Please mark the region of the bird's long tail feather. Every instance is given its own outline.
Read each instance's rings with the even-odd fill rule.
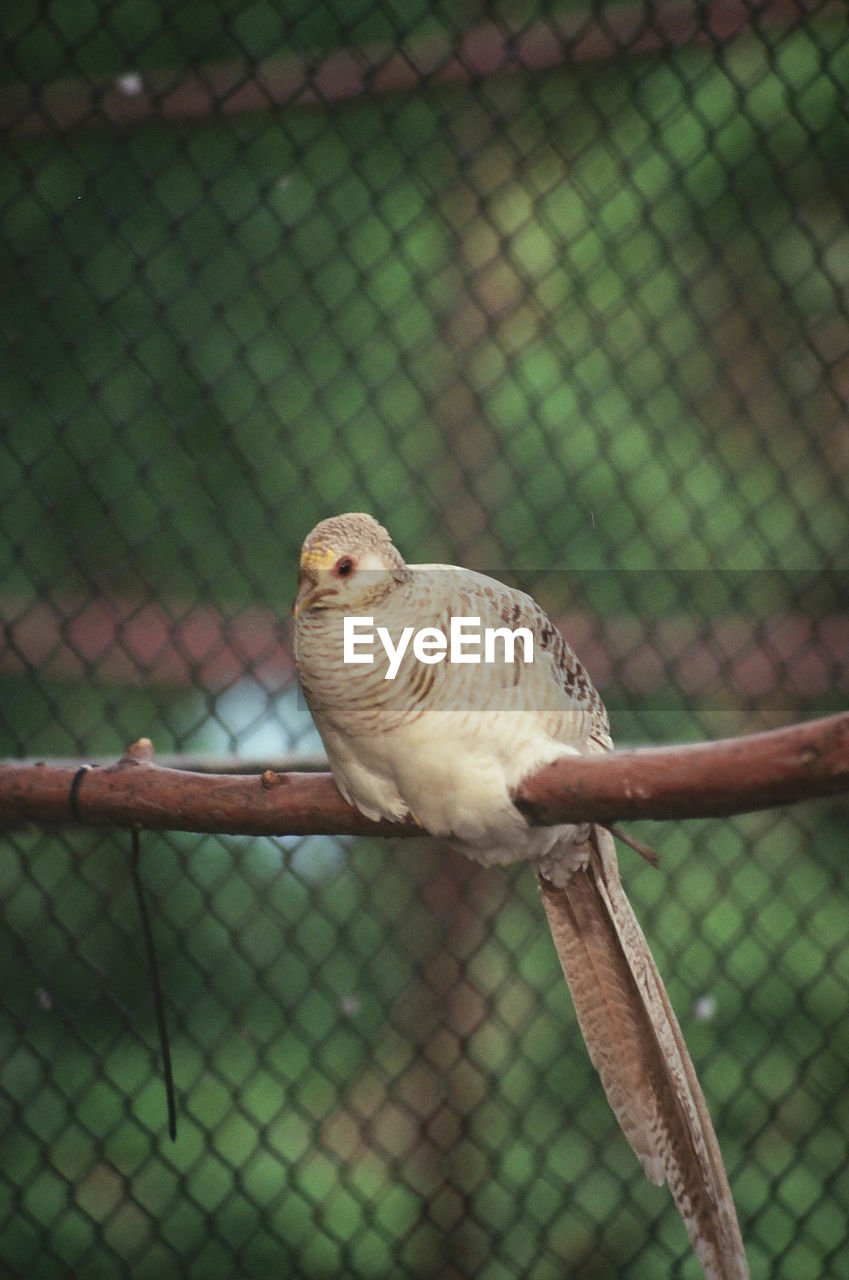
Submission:
[[[587,869],[575,872],[565,888],[558,888],[541,879],[544,906],[590,1056],[601,1077],[608,1098],[623,1131],[651,1180],[657,1184],[667,1180],[694,1250],[709,1280],[747,1280],[749,1273],[732,1197],[718,1144],[690,1056],[661,979],[638,922],[620,884],[612,835],[598,826],[592,830]]]

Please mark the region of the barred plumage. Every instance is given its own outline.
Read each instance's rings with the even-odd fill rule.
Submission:
[[[411,812],[427,831],[448,838],[485,865],[522,859],[532,862],[540,879],[544,907],[587,1045],[619,1123],[652,1182],[667,1181],[708,1280],[746,1280],[749,1273],[722,1159],[696,1075],[657,968],[619,881],[613,838],[605,829],[585,825],[530,829],[509,798],[524,776],[563,755],[611,748],[607,711],[570,645],[533,599],[483,575],[451,566],[407,565],[383,528],[367,514],[349,514],[321,522],[303,542],[296,603],[296,657],[301,684],[326,747],[336,783],[349,801],[370,816],[398,820]],[[408,653],[390,680],[388,655],[376,649],[372,663],[344,662],[344,617],[367,616],[397,646],[405,627],[449,629],[452,618],[478,616],[482,627],[528,628],[534,640],[533,660],[486,667],[464,663],[424,663]]]

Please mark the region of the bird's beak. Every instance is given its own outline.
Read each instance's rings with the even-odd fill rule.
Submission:
[[[301,612],[310,608],[320,599],[333,589],[321,588],[315,576],[306,569],[300,568],[298,575],[298,589],[292,608],[293,617],[297,618]]]

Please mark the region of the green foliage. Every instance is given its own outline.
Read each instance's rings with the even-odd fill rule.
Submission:
[[[618,1237],[643,1261],[617,1273],[642,1278],[683,1248],[682,1230],[664,1192],[648,1187],[616,1128],[581,1043],[529,873],[477,873],[464,892],[484,918],[468,938],[446,936],[423,897],[443,853],[360,843],[322,880],[295,871],[273,843],[182,837],[164,844],[152,833],[143,837],[144,873],[153,899],[178,1084],[180,1132],[176,1147],[164,1139],[164,1097],[152,1060],[155,1033],[120,836],[15,838],[21,863],[4,867],[7,934],[21,949],[2,958],[12,1001],[27,1038],[15,1048],[8,1022],[2,1051],[4,1090],[27,1119],[4,1143],[4,1179],[23,1187],[27,1213],[6,1226],[0,1245],[6,1265],[40,1279],[54,1274],[35,1252],[37,1222],[56,1257],[105,1258],[133,1278],[151,1275],[149,1250],[173,1249],[185,1261],[179,1273],[226,1277],[243,1248],[247,1276],[287,1264],[295,1275],[390,1276],[406,1255],[413,1274],[431,1274],[453,1217],[436,1188],[456,1187],[467,1219],[499,1230],[499,1255],[524,1273],[538,1265],[539,1237],[568,1205],[570,1231],[550,1244],[569,1274],[617,1275],[615,1264],[592,1263],[592,1223],[603,1220],[613,1258]],[[846,1128],[844,994],[849,981],[843,913],[832,896],[842,871],[842,824],[824,829],[819,805],[810,809],[812,856],[800,848],[798,814],[687,825],[664,838],[661,874],[623,853],[623,873],[664,972],[709,1096],[749,1236],[753,1260],[788,1249],[776,1275],[815,1277],[818,1258],[845,1249],[841,1132]],[[449,955],[467,956],[466,982],[481,1004],[458,1051],[449,1040],[470,1012],[440,1006],[437,974]],[[440,1116],[439,1092],[462,1119],[463,1133],[435,1172],[428,1172],[426,1134]],[[501,1274],[481,1240],[480,1274]],[[716,1012],[699,1023],[696,1002],[708,995]],[[823,1028],[831,1028],[828,1048],[810,1052]],[[42,895],[55,906],[46,931]],[[31,991],[33,962],[45,985]],[[42,1143],[50,1162],[36,1172]]]
[[[9,424],[2,443],[3,507],[2,573],[22,595],[45,576],[121,589],[153,583],[163,592],[194,592],[200,580],[213,598],[237,606],[277,588],[305,530],[330,510],[367,507],[391,517],[398,541],[421,541],[433,521],[450,436],[480,455],[475,481],[509,563],[585,567],[812,567],[842,542],[846,509],[823,452],[835,406],[811,391],[810,331],[844,282],[844,261],[828,248],[838,214],[831,160],[846,132],[837,91],[847,74],[846,49],[824,47],[814,72],[809,35],[798,31],[777,43],[771,65],[741,40],[721,60],[688,51],[634,79],[624,67],[551,75],[526,99],[521,81],[497,81],[486,90],[496,116],[511,121],[509,143],[486,118],[474,178],[490,195],[470,217],[462,211],[460,155],[446,137],[445,120],[462,120],[460,91],[305,109],[181,132],[152,124],[121,139],[84,131],[65,144],[29,143],[25,170],[7,169],[2,192],[18,264],[8,270],[7,326],[18,357],[3,386]],[[459,287],[462,269],[499,305],[485,331]],[[758,374],[763,348],[795,353],[771,388]],[[739,345],[740,391],[722,386],[731,342]],[[449,409],[466,387],[479,404],[474,421]],[[804,112],[788,115],[787,94],[804,102]],[[419,486],[397,501],[411,471]],[[800,405],[811,435],[799,435]]]

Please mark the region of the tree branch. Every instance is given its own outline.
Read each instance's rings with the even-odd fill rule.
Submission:
[[[727,816],[849,791],[849,712],[766,732],[707,743],[616,751],[601,757],[566,758],[549,765],[524,782],[513,799],[531,823],[544,825],[567,819],[604,822],[642,818],[661,820]]]
[[[533,824],[592,821],[606,824],[634,818],[671,819],[725,816],[849,791],[849,712],[777,730],[713,743],[617,751],[597,756],[565,757],[526,779],[514,794],[515,803]],[[25,763],[0,765],[0,822],[131,827],[248,835],[329,834],[409,836],[427,834],[413,823],[372,822],[346,803],[328,773],[266,773],[248,777],[193,773],[154,765],[151,742],[143,738],[116,764],[105,769]]]

